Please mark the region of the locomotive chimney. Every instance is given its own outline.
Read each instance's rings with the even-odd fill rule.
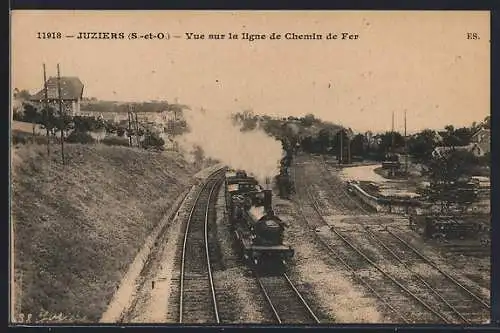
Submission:
[[[264,192],[264,210],[266,213],[272,211],[272,190],[266,189],[262,192]]]

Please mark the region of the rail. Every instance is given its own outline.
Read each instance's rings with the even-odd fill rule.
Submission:
[[[436,264],[426,257],[406,241],[387,228],[389,227],[378,224],[378,225],[386,230],[390,234],[397,239],[417,255],[425,262],[431,266],[448,279],[453,285],[457,286],[464,291],[487,310],[490,310],[490,306],[476,294],[456,280],[456,279],[444,271]],[[378,240],[380,244],[408,269],[408,270],[416,275],[420,280],[423,283],[459,317],[463,321],[469,325],[470,320],[466,319],[465,316],[446,300],[442,296],[436,289],[431,287],[423,277],[406,266],[406,264],[384,244],[379,240]],[[367,213],[369,212],[354,199],[346,193],[345,189],[341,186],[337,186],[336,189],[340,188],[340,192],[342,193],[356,204],[358,208]],[[315,199],[311,195],[308,190],[308,195],[314,202],[314,208],[322,220],[326,223],[320,213]],[[325,169],[327,168],[324,158],[322,158],[322,164]],[[332,228],[333,233],[334,232],[342,238],[342,236]],[[345,207],[344,202],[340,203]],[[343,239],[343,241],[349,242]],[[370,231],[365,228],[368,232]],[[373,233],[371,236],[373,238]],[[336,199],[338,196],[335,196]]]
[[[365,229],[369,236],[376,241],[409,271],[411,272],[430,290],[444,303],[466,324],[470,324],[469,320],[464,317],[464,315],[445,299],[436,289],[429,285],[427,281],[418,273],[413,270],[393,251],[386,245],[367,227]]]
[[[423,300],[412,292],[374,262],[369,258],[360,250],[353,244],[348,240],[339,232],[337,231],[335,227],[331,226],[330,230],[334,233],[345,243],[381,273],[409,295],[428,310],[445,322],[450,324],[450,321],[434,309]],[[313,206],[319,217],[327,226],[328,224],[324,219],[319,210],[317,206],[316,200],[312,196],[308,190],[308,194],[313,202]]]
[[[407,242],[387,228],[388,233],[396,238],[410,249],[420,257],[426,262],[437,270],[443,275],[467,293],[472,297],[486,309],[490,310],[492,308],[478,296],[471,291],[466,287],[464,286],[454,278],[443,270],[433,262],[422,254],[422,253],[412,246]]]
[[[301,314],[304,322],[311,319],[319,325],[320,321],[307,302],[292,282],[286,273],[283,273],[278,276],[261,276],[255,272],[259,286],[263,293],[267,302],[269,305],[277,322],[281,324],[285,322],[284,315],[294,319],[300,319]],[[293,303],[289,303],[292,297],[299,301],[294,308]],[[266,279],[271,279],[267,283]],[[285,295],[288,290],[289,295]],[[280,296],[285,299],[280,300]],[[287,302],[287,304],[279,304],[281,303]]]
[[[389,309],[405,323],[410,323],[410,321],[405,317],[396,309],[392,305],[386,301],[384,297],[377,292],[363,277],[359,275],[353,267],[338,255],[337,251],[333,249],[330,245],[314,232],[310,231],[316,239],[318,239],[321,244],[331,253],[350,271],[353,276],[357,279],[370,291]],[[307,223],[307,219],[304,214],[301,207],[299,207],[299,212],[304,221]],[[296,183],[296,175],[293,171],[294,183]]]
[[[487,303],[469,289],[463,285],[450,275],[444,271],[437,265],[400,237],[391,231],[385,226],[378,224],[382,227],[390,234],[419,256],[419,257],[438,271],[450,281],[468,294],[484,307],[485,309],[490,310],[491,308]],[[362,210],[367,213],[369,212],[360,204],[350,196],[346,192],[342,186],[339,186],[343,194],[355,203]],[[324,161],[324,157],[321,157],[323,166],[326,170],[326,162]]]
[[[201,198],[208,191],[207,203],[205,208],[203,225],[204,231],[205,258],[207,266],[207,277],[209,282],[212,305],[216,322],[216,323],[220,323],[216,297],[213,280],[209,255],[208,234],[208,227],[210,203],[216,187],[220,184],[221,180],[216,176],[220,176],[221,168],[210,175],[197,194],[192,207],[188,216],[183,242],[181,260],[180,286],[179,305],[179,323],[183,322],[185,283],[185,273],[186,256],[188,245],[188,237],[191,230],[192,222],[195,218],[195,211],[201,203]]]

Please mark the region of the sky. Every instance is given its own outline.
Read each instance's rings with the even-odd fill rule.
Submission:
[[[349,127],[356,131],[382,131],[391,129],[391,118],[394,111],[396,129],[402,130],[406,111],[408,132],[429,128],[442,128],[446,125],[465,126],[484,119],[490,112],[490,12],[445,11],[409,12],[387,11],[282,11],[276,12],[142,11],[12,11],[11,60],[12,88],[27,89],[33,93],[42,88],[43,78],[42,63],[46,63],[48,76],[56,75],[56,65],[60,63],[62,75],[78,76],[85,85],[84,96],[108,100],[133,101],[164,100],[202,107],[210,112],[225,113],[250,109],[257,114],[301,116],[310,113],[322,119]],[[60,32],[64,35],[75,35],[79,32],[117,32],[131,33],[162,32],[170,34],[171,40],[121,40],[37,39],[37,32]],[[323,40],[288,40],[283,37],[286,32],[300,34],[322,33]],[[359,35],[357,39],[325,39],[328,33],[339,35],[343,32]],[[243,32],[268,35],[266,40],[241,40]],[[187,40],[184,35],[189,32],[205,34],[204,40]],[[208,40],[209,33],[226,33],[225,40]],[[274,32],[283,35],[281,40],[269,40],[269,35]],[[467,39],[467,32],[477,32],[479,39]],[[226,39],[229,32],[239,35],[239,39]]]

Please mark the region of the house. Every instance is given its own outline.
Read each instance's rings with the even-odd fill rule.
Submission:
[[[472,152],[476,157],[484,156],[485,154],[490,152],[490,130],[482,128],[475,132],[471,137],[470,144],[463,146],[447,147],[443,146],[439,146],[434,149],[431,155],[436,158],[442,158],[448,153],[453,150],[463,150]]]
[[[491,136],[490,129],[487,129],[481,128],[472,135],[471,140],[471,149],[473,153],[477,156],[482,156],[485,154],[490,152],[491,146]]]
[[[78,77],[60,77],[59,81],[57,77],[50,77],[46,83],[46,92],[45,87],[34,95],[30,97],[30,100],[41,107],[47,97],[49,103],[53,104],[58,102],[59,97],[61,98],[66,111],[72,116],[77,115],[80,111],[80,105],[83,95],[84,85]]]

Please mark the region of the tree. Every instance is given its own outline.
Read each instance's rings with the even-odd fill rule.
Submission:
[[[114,122],[108,121],[106,121],[104,122],[106,133],[110,133],[112,134],[117,133],[118,129],[118,128],[117,124],[112,123]]]
[[[54,108],[50,106],[41,110],[41,118],[40,123],[47,131],[47,137],[56,127],[56,113]]]
[[[472,135],[474,134],[473,128],[466,127],[462,127],[455,130],[453,134],[457,139],[459,147],[460,146],[465,146],[469,144],[470,144]]]
[[[363,134],[356,134],[351,141],[351,152],[352,156],[358,156],[365,157],[367,145],[368,144],[367,139]]]
[[[36,134],[35,132],[35,128],[36,124],[40,122],[41,115],[39,111],[32,104],[28,103],[23,103],[23,107],[24,111],[23,115],[20,120],[27,122],[31,122],[32,124],[32,131],[33,141]]]
[[[193,150],[192,152],[192,156],[193,154],[195,164],[200,165],[202,165],[201,164],[205,158],[205,155],[203,150],[200,146],[196,145]]]
[[[326,153],[330,151],[335,145],[334,140],[335,140],[335,136],[333,135],[331,130],[327,128],[324,128],[319,131],[317,139],[317,143],[319,146],[321,150],[321,152]]]
[[[23,103],[24,113],[24,115],[23,119],[25,122],[38,123],[39,123],[41,119],[41,115],[37,108],[32,105],[33,104],[27,103]]]
[[[31,95],[28,90],[25,89],[21,90],[17,89],[14,89],[14,98],[17,99],[21,100],[26,101],[30,99]]]
[[[73,117],[65,113],[61,114],[56,113],[55,120],[54,125],[55,123],[54,129],[58,131],[61,131],[63,134],[69,130],[74,128],[74,126]]]
[[[116,132],[119,137],[123,137],[125,133],[125,129],[121,127],[118,127],[116,131]]]
[[[485,129],[490,129],[491,127],[491,116],[488,116],[483,120],[482,125]]]
[[[380,141],[377,147],[375,153],[377,159],[384,159],[389,152],[403,148],[405,145],[405,140],[401,134],[397,132],[388,132],[390,131],[384,133],[376,135],[375,138]],[[394,139],[394,145],[392,144]]]
[[[318,152],[317,144],[315,139],[311,136],[307,136],[303,138],[300,143],[302,149],[307,152],[312,153]]]
[[[419,133],[415,136],[409,139],[408,146],[408,153],[414,158],[416,162],[427,164],[432,157],[432,152],[438,143],[436,133],[432,130],[426,129]]]
[[[153,132],[149,131],[147,131],[144,136],[144,139],[142,143],[142,147],[146,149],[151,148],[163,150],[165,142],[164,141],[159,135]]]
[[[316,119],[315,118],[313,114],[308,114],[301,118],[301,122],[304,127],[309,127],[313,125]]]
[[[464,127],[456,129],[451,125],[445,126],[446,132],[442,133],[443,139],[443,144],[450,147],[461,146],[465,146],[469,144],[473,133],[473,128]]]
[[[241,123],[241,131],[250,131],[254,130],[257,126],[257,118],[244,118]]]
[[[88,132],[94,130],[95,126],[94,122],[96,120],[90,117],[76,116],[73,119],[74,129],[75,131],[80,132]]]
[[[74,130],[65,140],[68,142],[73,143],[89,144],[95,142],[94,138],[87,132],[83,132]]]
[[[427,193],[429,201],[440,203],[442,212],[449,211],[451,206],[455,204],[460,204],[464,209],[475,200],[476,196],[474,189],[469,187],[469,181],[472,174],[473,167],[478,163],[477,158],[470,151],[456,150],[452,150],[442,158],[429,160],[427,165],[429,169],[429,177],[431,185]]]
[[[51,134],[56,126],[56,124],[55,109],[49,105],[45,105],[47,106],[41,110],[40,124],[46,129],[47,143],[47,152],[49,156],[50,154],[50,140]]]
[[[24,114],[20,112],[16,109],[14,109],[13,112],[13,120],[16,121],[23,121],[24,119]]]

